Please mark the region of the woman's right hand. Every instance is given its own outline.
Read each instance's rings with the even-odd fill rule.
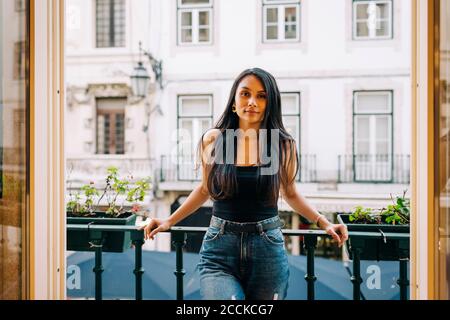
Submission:
[[[150,239],[154,240],[154,237],[157,233],[162,231],[166,231],[170,229],[172,225],[170,221],[156,218],[150,218],[150,220],[148,224],[138,229],[140,230],[144,230],[144,239],[146,240]]]

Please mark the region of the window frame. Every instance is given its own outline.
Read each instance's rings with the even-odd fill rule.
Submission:
[[[353,93],[352,120],[352,164],[353,180],[354,182],[373,183],[392,183],[394,180],[394,99],[393,101],[394,94],[394,90],[390,89],[384,90],[354,90]],[[355,158],[356,152],[356,137],[357,131],[356,118],[359,116],[367,116],[371,119],[377,116],[388,116],[389,118],[390,126],[388,123],[389,133],[389,138],[390,146],[389,150],[390,154],[390,179],[357,179],[356,172],[356,162]],[[357,96],[361,94],[373,95],[376,94],[382,95],[388,93],[389,109],[385,112],[357,112]],[[369,152],[369,156],[373,154]],[[374,153],[375,156],[378,153]]]
[[[365,41],[378,40],[389,40],[394,38],[394,14],[393,16],[394,9],[394,5],[393,0],[352,0],[352,39],[356,41],[361,41],[361,40]],[[388,21],[390,21],[389,29],[389,34],[385,36],[373,36],[375,37],[367,36],[357,36],[357,23],[364,20],[357,20],[356,17],[357,12],[356,8],[358,4],[368,4],[373,2],[377,4],[385,3],[389,5],[389,16]],[[383,21],[385,20],[380,20]]]
[[[126,117],[126,97],[104,97],[95,99],[96,105],[95,128],[95,140],[96,144],[95,149],[95,154],[100,155],[126,155],[126,125],[125,121]],[[104,114],[113,115],[112,119],[115,121],[110,120],[110,125],[109,132],[111,141],[109,142],[108,149],[109,153],[102,152],[101,154],[99,151],[99,139],[98,116]],[[116,120],[116,116],[119,114],[123,114],[124,121],[123,122],[123,153],[117,153],[117,149]],[[125,102],[122,109],[120,107],[108,110],[101,110],[98,106],[98,100],[108,100],[113,99],[122,100]]]
[[[298,130],[297,132],[298,136],[293,138],[296,139],[296,145],[299,158],[299,170],[297,174],[296,181],[300,182],[302,178],[301,175],[302,162],[301,145],[301,92],[295,91],[283,91],[285,92],[280,92],[281,98],[284,96],[295,96],[296,99],[297,111],[296,113],[286,112],[283,111],[283,106],[281,106],[283,125],[285,124],[284,121],[284,117],[293,117],[291,118],[297,117]]]
[[[110,38],[107,46],[99,46],[99,42],[98,35],[99,34],[98,27],[98,0],[94,0],[94,21],[95,25],[94,30],[95,34],[94,37],[94,41],[95,49],[122,49],[127,47],[127,35],[128,37],[127,30],[127,1],[123,0],[123,6],[124,10],[123,14],[124,18],[123,29],[123,45],[117,45],[115,39],[114,43],[111,43],[111,35],[109,35]],[[113,26],[109,25],[110,33],[112,29],[114,35],[115,29],[114,23],[113,23]],[[113,18],[110,17],[109,22],[114,22]]]
[[[180,177],[180,157],[182,158],[183,154],[181,153],[180,144],[181,141],[180,136],[180,128],[181,120],[186,119],[209,119],[212,128],[213,120],[214,109],[213,102],[213,94],[178,94],[177,97],[177,181],[192,181],[197,179],[188,179]],[[187,99],[198,99],[200,98],[207,98],[209,103],[209,115],[205,115],[197,116],[195,115],[185,116],[181,116],[182,100]],[[195,156],[195,150],[192,150],[192,155]]]
[[[213,45],[214,20],[214,5],[213,0],[209,0],[208,4],[182,4],[181,0],[177,0],[177,46],[190,46]],[[182,42],[182,30],[183,28],[181,24],[182,20],[182,12],[190,12],[192,16],[191,30],[192,30],[192,42]],[[209,23],[208,27],[209,31],[209,41],[199,41],[200,35],[200,29],[206,29],[204,25],[200,26],[199,21],[200,12],[208,12],[209,16]]]
[[[301,41],[301,0],[275,0],[271,1],[267,0],[263,0],[262,7],[262,43],[293,43]],[[286,30],[285,32],[286,22],[284,21],[285,15],[285,8],[295,7],[296,11],[296,37],[293,39],[286,39]],[[267,18],[267,9],[271,8],[278,8],[278,15],[277,13],[278,20],[276,24],[278,26],[278,30],[277,39],[267,39],[267,29],[268,25]],[[279,37],[282,35],[282,38]]]
[[[208,3],[192,4],[184,4],[183,5],[182,0],[177,0],[177,4],[178,8],[195,8],[208,6],[206,7],[212,7],[213,5],[213,0],[208,0]]]

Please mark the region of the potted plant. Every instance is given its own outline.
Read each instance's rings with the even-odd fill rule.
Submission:
[[[402,255],[401,250],[406,250],[409,246],[409,239],[402,240],[385,238],[384,233],[409,233],[410,229],[410,200],[405,198],[406,190],[401,197],[391,198],[393,203],[384,208],[376,210],[369,208],[365,208],[361,206],[357,206],[352,214],[338,214],[338,222],[346,225],[349,231],[372,232],[377,232],[381,234],[381,239],[373,239],[350,236],[346,248],[351,259],[353,259],[353,252],[352,248],[358,247],[360,250],[360,259],[365,260],[398,260]]]
[[[118,168],[110,166],[107,170],[106,184],[100,193],[92,181],[88,184],[81,187],[81,192],[71,193],[66,206],[67,224],[85,224],[108,225],[134,225],[138,214],[143,210],[141,204],[146,194],[151,188],[150,179],[146,178],[132,183],[133,177],[120,179],[118,172]],[[122,252],[131,246],[131,238],[129,232],[105,232],[102,234],[103,242],[103,251],[108,252]],[[67,250],[74,251],[94,251],[88,231],[79,231],[71,230],[67,232]],[[100,204],[103,199],[104,204]]]

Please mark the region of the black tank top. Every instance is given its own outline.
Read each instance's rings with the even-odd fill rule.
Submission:
[[[273,217],[278,215],[278,205],[270,206],[263,203],[263,199],[268,200],[267,188],[258,189],[257,185],[258,173],[258,166],[236,166],[237,189],[232,198],[220,200],[213,200],[213,215],[223,219],[239,222],[253,222],[262,220]]]

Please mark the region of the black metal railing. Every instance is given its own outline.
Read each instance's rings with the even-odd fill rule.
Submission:
[[[142,263],[142,246],[144,242],[144,235],[142,230],[138,230],[137,226],[126,226],[88,225],[68,224],[66,230],[88,231],[91,245],[95,248],[95,266],[93,270],[95,274],[95,300],[102,300],[102,273],[104,270],[102,264],[102,253],[103,233],[108,232],[130,232],[133,245],[135,249],[135,266],[133,271],[135,275],[135,292],[136,300],[142,300],[142,277],[144,270]],[[353,300],[361,300],[361,290],[360,286],[363,281],[361,277],[360,264],[360,254],[364,247],[364,241],[357,241],[365,239],[379,239],[380,241],[393,240],[399,240],[399,276],[397,283],[400,289],[400,300],[406,300],[409,283],[407,272],[407,266],[409,259],[409,233],[394,233],[360,232],[350,231],[349,236],[353,239],[352,243],[353,261],[353,273],[350,280],[353,284]],[[289,236],[303,236],[307,259],[307,271],[305,277],[307,285],[307,300],[315,300],[315,282],[317,279],[314,266],[315,258],[315,250],[318,237],[330,237],[322,230],[296,230],[284,229],[283,234]],[[175,274],[177,286],[177,300],[183,300],[184,296],[183,278],[186,273],[183,267],[183,247],[185,246],[188,233],[205,233],[208,227],[172,227],[170,231],[172,236],[172,242],[176,251]]]
[[[159,178],[160,182],[190,181],[201,181],[201,169],[196,167],[196,157],[191,155],[175,156],[163,155],[160,157]],[[316,155],[303,154],[299,156],[300,164],[299,171],[296,178],[297,182],[317,182]]]
[[[349,182],[386,183],[391,183],[410,184],[410,155],[394,154],[378,154],[374,155],[364,154],[356,154],[352,155],[338,155],[338,182],[341,183]]]
[[[102,264],[102,259],[104,235],[107,232],[131,232],[131,240],[135,249],[135,267],[133,271],[135,275],[135,294],[136,300],[142,300],[142,276],[144,272],[142,264],[142,247],[145,241],[143,230],[138,230],[138,226],[108,225],[75,224],[67,224],[67,231],[88,231],[89,243],[94,249],[95,255],[95,265],[93,271],[95,274],[95,300],[102,300],[102,274],[104,270]]]

